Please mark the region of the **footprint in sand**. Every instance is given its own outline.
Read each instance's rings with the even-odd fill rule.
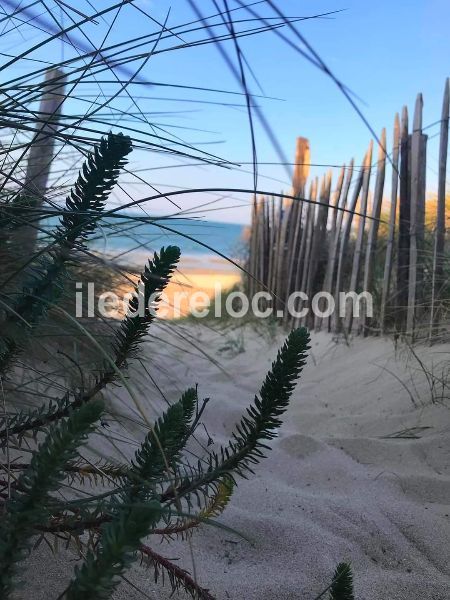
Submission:
[[[323,444],[311,437],[300,434],[294,434],[285,437],[279,441],[279,447],[292,457],[299,459],[303,459],[319,451],[323,448]]]

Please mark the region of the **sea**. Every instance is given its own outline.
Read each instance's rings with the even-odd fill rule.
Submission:
[[[149,223],[148,219],[141,221],[142,215],[120,215],[120,218],[106,217],[102,219],[95,234],[89,241],[88,245],[90,249],[120,263],[127,264],[141,263],[156,250],[168,245],[180,246],[182,257],[185,261],[191,259],[204,268],[212,265],[221,255],[239,262],[244,259],[246,226],[241,224],[218,222],[210,220],[187,218],[156,218]],[[51,217],[45,220],[45,229],[53,229],[59,219]]]

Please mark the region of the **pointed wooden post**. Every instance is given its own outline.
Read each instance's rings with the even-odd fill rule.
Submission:
[[[311,181],[309,193],[309,199],[311,202],[307,203],[305,221],[300,248],[298,269],[296,275],[295,290],[306,292],[307,281],[310,262],[310,251],[312,242],[316,208],[315,202],[317,198],[318,184],[318,178],[316,177]],[[294,318],[294,328],[299,326],[300,322],[300,318]],[[298,302],[298,308],[302,308],[304,302]]]
[[[258,270],[258,278],[259,282],[258,287],[258,291],[265,288],[266,283],[265,279],[266,265],[267,241],[265,217],[266,215],[266,199],[264,196],[259,199],[258,206],[258,238],[259,242],[257,254]]]
[[[423,296],[423,288],[424,234],[425,193],[426,159],[426,147],[427,137],[422,132],[422,124],[423,102],[422,94],[418,94],[415,107],[413,126],[413,132],[411,138],[411,195],[410,218],[410,243],[407,322],[406,328],[407,334],[414,338],[416,332],[415,328],[419,311],[419,303]]]
[[[396,289],[396,329],[403,332],[405,328],[408,297],[409,263],[410,235],[410,163],[411,137],[409,133],[409,123],[408,110],[405,105],[402,111],[401,128],[400,157],[399,227],[398,234],[398,249],[397,266]]]
[[[378,156],[376,180],[373,199],[372,214],[372,218],[369,224],[369,231],[366,250],[364,274],[363,287],[363,291],[370,293],[373,291],[373,278],[375,263],[377,246],[377,242],[383,195],[385,178],[386,154],[386,131],[385,127],[382,131],[379,145]],[[364,302],[361,309],[360,323],[365,337],[368,333],[368,328],[371,321],[367,316],[367,307]]]
[[[308,216],[308,227],[304,261],[305,263],[305,268],[303,272],[301,290],[305,292],[308,296],[308,283],[311,277],[312,263],[312,255],[317,218],[319,206],[315,204],[310,204],[310,212]],[[320,183],[319,202],[324,195],[325,180],[323,176]],[[316,178],[316,183],[313,190],[314,202],[317,198],[317,193],[319,189],[319,185],[318,178]]]
[[[287,299],[294,290],[295,277],[299,255],[302,226],[303,204],[301,198],[304,198],[306,183],[309,175],[310,167],[310,149],[309,140],[298,136],[297,140],[294,175],[293,179],[292,194],[296,199],[293,204],[292,220],[287,252],[287,284],[286,289]],[[291,319],[287,309],[284,313],[283,323],[286,326]]]
[[[313,296],[318,290],[319,284],[318,280],[319,264],[321,260],[321,256],[322,250],[325,246],[326,231],[328,216],[332,177],[331,169],[323,178],[320,197],[321,204],[317,206],[317,220],[314,229],[314,233],[310,257],[310,267],[308,275],[308,280],[306,293],[309,299],[309,306],[311,306]],[[308,321],[314,325],[314,315],[308,314]]]
[[[352,268],[349,291],[356,292],[358,287],[362,251],[363,245],[367,206],[370,182],[373,145],[372,139],[369,145],[369,149],[366,158],[366,162],[364,168],[364,176],[359,213],[360,213]],[[350,308],[346,316],[346,328],[349,334],[351,332],[353,323],[353,313],[352,306],[350,303]]]
[[[295,275],[294,286],[294,291],[300,291],[302,283],[304,271],[307,267],[305,263],[305,256],[308,239],[308,233],[310,224],[310,220],[314,207],[309,202],[305,204],[303,211],[304,216],[302,218],[303,222],[302,227],[302,234],[301,236]],[[310,183],[309,188],[309,192],[305,199],[311,200],[315,199],[317,181],[315,177]]]
[[[400,124],[398,112],[395,117],[394,126],[392,162],[391,202],[390,207],[389,225],[388,232],[383,280],[382,295],[380,313],[380,321],[381,333],[383,334],[385,330],[386,308],[389,294],[392,270],[393,251],[395,236],[395,227],[397,207],[397,202],[399,175],[399,159],[400,137]]]
[[[346,169],[344,164],[339,173],[336,188],[333,194],[333,200],[330,204],[329,215],[330,213],[330,233],[333,239],[336,231],[337,218],[339,210],[338,209],[340,205],[344,183],[344,178]]]
[[[258,235],[257,218],[257,199],[255,194],[253,200],[253,204],[250,231],[248,266],[248,271],[251,277],[248,278],[248,292],[250,297],[253,297],[256,291],[256,284],[255,279],[257,276],[256,269],[257,271],[257,260],[256,256],[257,252],[257,239]]]
[[[286,262],[287,248],[287,243],[290,227],[290,220],[293,208],[293,201],[289,198],[283,198],[282,205],[282,217],[280,227],[278,250],[276,268],[276,293],[279,299],[279,301],[277,305],[280,310],[284,310],[286,298],[287,260]]]
[[[47,189],[49,174],[54,152],[55,138],[58,131],[59,119],[63,103],[65,99],[65,76],[59,69],[53,68],[46,71],[45,82],[45,92],[42,97],[38,115],[41,122],[30,147],[25,182],[25,189],[30,196],[36,197],[35,204],[41,203]]]
[[[273,261],[271,283],[271,292],[277,296],[277,279],[278,257],[280,250],[280,243],[281,231],[283,215],[283,198],[278,198],[278,206],[275,212],[275,232],[274,239],[275,237],[273,252]],[[277,307],[278,306],[278,302],[274,298],[274,306]]]
[[[296,147],[295,165],[292,186],[293,187],[292,194],[294,196],[303,196],[305,189],[305,185],[309,175],[311,158],[309,139],[302,137],[298,137]]]
[[[66,79],[64,73],[60,69],[52,68],[46,72],[44,87],[45,91],[41,100],[38,115],[37,131],[30,145],[25,180],[23,188],[23,195],[27,198],[29,205],[36,209],[41,207],[48,189],[48,182],[51,166],[54,158],[55,144],[57,136],[62,105],[65,99],[65,85]],[[14,242],[17,246],[21,256],[27,259],[33,254],[37,238],[37,228],[30,225],[24,225],[16,230],[14,234]]]
[[[269,232],[269,260],[268,269],[267,284],[269,292],[273,292],[272,285],[273,280],[274,258],[276,242],[276,230],[277,232],[276,223],[275,200],[273,196],[270,197],[269,206],[270,225]]]
[[[304,190],[302,194],[295,203],[295,208],[293,212],[293,220],[294,218],[293,230],[287,254],[288,258],[288,275],[286,291],[287,297],[295,290],[295,284],[296,274],[300,257],[300,251],[301,241],[304,233],[302,224],[304,209],[304,203],[300,198],[300,197],[304,198]],[[287,310],[285,310],[283,320],[284,325],[287,326],[292,319]]]
[[[444,281],[444,255],[446,220],[446,176],[448,147],[449,125],[449,79],[447,78],[445,85],[441,119],[439,157],[438,185],[437,208],[437,217],[433,263],[432,291],[430,321],[430,340],[437,332],[439,321],[439,312],[436,308],[436,301],[440,297],[441,291]]]
[[[345,169],[345,164],[341,169],[338,179],[336,189],[333,195],[333,201],[330,205],[328,211],[331,223],[329,232],[325,229],[323,240],[323,245],[328,248],[325,273],[323,277],[322,285],[317,285],[316,288],[320,287],[320,291],[327,293],[331,293],[332,289],[332,281],[334,273],[334,267],[335,263],[333,259],[334,240],[336,235],[337,219],[338,208],[340,207],[340,200],[342,195]],[[317,332],[321,329],[323,318],[314,314],[314,328]],[[321,299],[319,303],[319,309],[323,312],[325,305],[325,299]],[[330,173],[330,186],[331,184],[331,171]]]
[[[330,240],[330,249],[331,249],[324,286],[324,290],[332,295],[334,288],[334,282],[338,258],[339,243],[341,238],[342,226],[344,214],[344,209],[346,208],[348,195],[352,179],[354,162],[352,158],[348,167],[344,186],[339,202],[339,210],[337,211],[334,234]],[[331,331],[332,321],[331,316],[328,320],[328,331]]]
[[[270,254],[270,200],[268,197],[264,197],[263,214],[263,226],[264,248],[263,280],[264,288],[265,290],[268,286],[268,281]]]
[[[354,213],[360,193],[362,188],[365,170],[364,166],[367,164],[367,151],[363,161],[363,168],[360,170],[349,206],[346,218],[343,222],[342,232],[339,247],[339,255],[336,279],[335,288],[335,317],[334,326],[336,334],[341,332],[344,319],[341,315],[340,296],[344,280],[344,269],[347,250]]]

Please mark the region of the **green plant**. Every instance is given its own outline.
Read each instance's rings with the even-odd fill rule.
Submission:
[[[0,552],[0,590],[3,598],[8,597],[13,587],[13,578],[18,562],[24,558],[26,549],[30,546],[29,539],[34,533],[37,524],[48,519],[52,512],[51,505],[48,501],[50,492],[57,490],[65,475],[64,470],[67,464],[76,458],[79,447],[92,429],[103,409],[103,402],[96,400],[76,411],[72,411],[68,418],[51,428],[45,440],[34,453],[30,463],[19,477],[5,506],[5,513],[0,528],[1,533]]]
[[[22,276],[24,280],[22,293],[12,297],[12,301],[6,307],[6,316],[2,324],[2,334],[0,342],[0,373],[4,372],[17,352],[21,349],[27,338],[48,310],[49,306],[60,299],[65,281],[68,277],[67,265],[73,257],[73,251],[82,248],[83,244],[94,231],[108,197],[119,176],[120,170],[126,163],[126,157],[131,150],[131,139],[121,134],[114,135],[110,133],[107,137],[103,138],[84,164],[73,189],[66,199],[66,209],[62,215],[52,243],[31,263]],[[19,193],[15,202],[21,202],[21,197]]]
[[[330,600],[354,600],[353,579],[351,568],[349,564],[342,562],[336,568],[331,586],[330,595]]]
[[[328,600],[355,600],[353,584],[353,577],[350,564],[342,562],[337,565],[330,585],[317,596],[316,596],[314,600],[319,600],[328,597]]]
[[[310,337],[304,328],[292,331],[277,356],[260,390],[233,433],[229,443],[215,452],[209,451],[195,464],[190,464],[186,448],[200,421],[205,403],[200,405],[197,388],[191,387],[151,426],[133,460],[119,464],[104,460],[94,464],[80,454],[81,445],[98,424],[105,405],[97,397],[113,385],[128,385],[126,378],[128,363],[141,356],[141,344],[155,317],[147,301],[164,290],[180,257],[180,249],[170,246],[156,253],[145,268],[130,304],[131,311],[115,330],[108,352],[98,345],[101,356],[100,366],[83,376],[83,383],[50,400],[38,396],[36,408],[6,412],[0,423],[0,443],[6,451],[2,467],[8,478],[3,480],[0,558],[0,588],[4,599],[9,597],[16,584],[17,563],[31,547],[31,537],[53,535],[77,542],[83,560],[63,594],[68,599],[109,598],[130,564],[139,556],[154,569],[156,578],[164,571],[173,589],[181,588],[196,598],[213,598],[188,573],[154,551],[151,544],[142,543],[146,536],[187,536],[200,525],[217,517],[228,504],[238,475],[246,478],[268,449],[267,443],[275,436],[295,385],[305,363]],[[14,378],[14,366],[42,324],[51,321],[51,310],[60,304],[70,267],[95,229],[108,196],[131,149],[127,136],[109,134],[88,158],[74,189],[68,197],[52,242],[39,252],[40,256],[29,269],[29,282],[20,293],[9,296],[1,339],[1,388]],[[102,484],[101,489],[71,498],[56,493],[64,482],[77,481],[81,487],[92,481]],[[20,461],[24,440],[31,449],[31,461],[24,463]],[[144,300],[144,312],[137,311],[140,298]],[[86,329],[85,334],[96,345],[95,336]]]

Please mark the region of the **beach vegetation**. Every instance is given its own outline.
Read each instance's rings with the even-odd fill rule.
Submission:
[[[33,408],[17,410],[6,405],[0,428],[0,439],[3,449],[2,511],[0,554],[0,589],[5,600],[11,596],[23,573],[22,562],[30,552],[51,536],[74,544],[79,550],[79,563],[61,595],[71,599],[109,598],[131,564],[139,558],[175,590],[182,588],[194,598],[213,598],[193,577],[154,550],[157,537],[188,536],[203,523],[213,523],[227,505],[239,477],[248,478],[269,449],[268,443],[275,437],[295,385],[305,364],[309,347],[309,336],[305,328],[292,331],[277,355],[260,389],[233,432],[229,442],[192,463],[185,451],[201,420],[206,403],[199,398],[200,387],[191,386],[152,423],[147,424],[147,433],[131,459],[121,463],[104,459],[94,462],[84,456],[83,448],[101,428],[108,409],[102,397],[110,386],[124,386],[139,406],[127,379],[128,364],[140,359],[144,339],[155,317],[148,306],[142,315],[137,309],[140,293],[146,300],[166,287],[180,257],[178,247],[168,246],[155,254],[145,267],[130,303],[130,310],[112,336],[108,350],[96,342],[95,336],[87,328],[83,332],[102,357],[92,372],[84,367],[78,385],[68,389],[58,398],[48,399],[37,394]],[[27,349],[31,339],[51,321],[53,312],[64,311],[59,305],[70,270],[102,215],[107,198],[125,165],[132,144],[126,135],[109,133],[88,156],[75,185],[68,195],[51,243],[42,249],[36,260],[25,270],[22,292],[5,296],[1,345],[1,381],[3,391],[13,384],[18,375],[18,360],[27,369]],[[10,233],[18,223],[13,214],[4,223]],[[94,482],[98,483],[94,491],[87,489]],[[22,461],[24,451],[29,460]]]

